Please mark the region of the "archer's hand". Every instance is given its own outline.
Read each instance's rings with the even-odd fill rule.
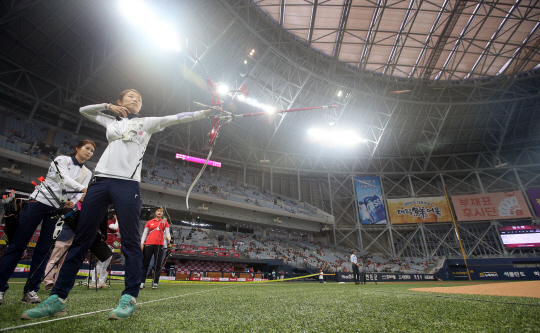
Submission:
[[[116,105],[112,105],[112,103],[109,107],[109,110],[115,114],[126,119],[129,112],[127,108]]]
[[[74,205],[73,201],[69,200],[71,201],[67,201],[64,205],[64,207],[66,207],[73,208],[74,206]]]

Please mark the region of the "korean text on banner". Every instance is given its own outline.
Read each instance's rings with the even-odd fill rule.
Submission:
[[[387,224],[387,219],[382,198],[382,194],[379,177],[354,177],[355,186],[359,209],[359,216],[362,224]]]
[[[507,192],[502,192],[481,194],[461,195],[451,196],[453,205],[455,210],[458,221],[474,221],[500,219],[529,218],[532,216],[524,197],[521,191],[511,191]]]
[[[452,222],[450,210],[445,197],[439,197],[412,198],[394,199],[387,199],[388,210],[391,224],[418,223],[443,222]]]

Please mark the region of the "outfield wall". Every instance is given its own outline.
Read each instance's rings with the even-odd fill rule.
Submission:
[[[484,259],[467,259],[467,263],[472,280],[540,280],[540,258],[488,258]],[[468,280],[467,270],[463,259],[446,259],[444,265],[435,275],[442,280]]]
[[[413,274],[391,273],[365,273],[367,274],[360,273],[360,282],[388,282],[411,281],[434,281],[434,274]],[[338,282],[354,282],[354,277],[353,273],[349,272],[340,272],[336,274],[336,278]]]

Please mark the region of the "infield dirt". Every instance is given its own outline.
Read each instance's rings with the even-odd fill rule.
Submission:
[[[416,291],[442,293],[455,294],[468,294],[481,295],[502,296],[525,297],[540,298],[540,281],[525,281],[521,282],[511,282],[493,283],[469,285],[464,286],[444,287],[414,288],[408,290]]]

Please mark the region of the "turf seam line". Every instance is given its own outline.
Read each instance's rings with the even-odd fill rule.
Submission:
[[[493,303],[502,304],[514,305],[518,305],[531,306],[540,307],[540,304],[526,303],[507,302],[501,301],[485,300],[473,298],[469,298],[449,296],[433,294],[410,293],[396,292],[385,291],[379,290],[372,290],[372,292],[387,293],[406,295],[409,295],[426,296],[444,298],[464,300],[473,301]]]
[[[115,308],[110,308],[112,309],[107,309],[89,312],[70,316],[66,316],[59,318],[51,319],[38,322],[31,323],[18,326],[14,326],[6,328],[0,329],[0,332],[21,328],[33,326],[42,324],[74,318],[89,315],[95,314],[99,313],[113,310]],[[185,294],[160,299],[137,303],[137,305],[141,305],[160,301],[170,299],[182,297],[191,295],[205,292],[220,289],[225,289],[233,287],[238,287],[239,285],[230,286],[217,288],[216,288]]]

